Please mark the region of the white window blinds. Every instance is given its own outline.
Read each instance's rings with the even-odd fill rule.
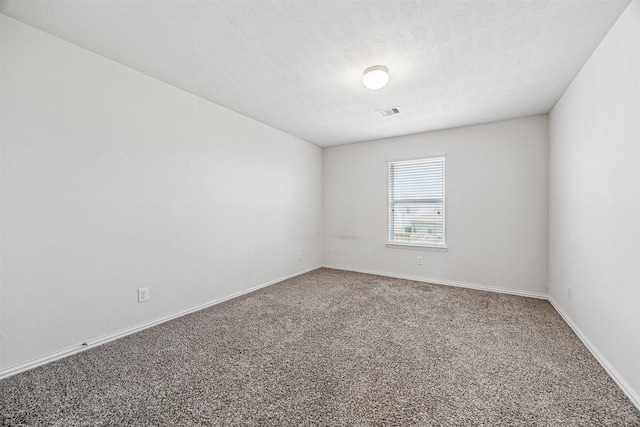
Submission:
[[[440,156],[414,160],[389,162],[389,243],[405,245],[422,246],[445,247],[445,187],[444,183],[445,171],[445,156]]]

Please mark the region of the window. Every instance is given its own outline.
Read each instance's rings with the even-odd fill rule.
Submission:
[[[439,155],[421,159],[389,162],[389,237],[388,244],[393,245],[445,248],[445,188],[444,184],[445,166],[445,155]]]

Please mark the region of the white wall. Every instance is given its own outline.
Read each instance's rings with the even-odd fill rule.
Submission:
[[[640,1],[634,0],[628,7],[577,76],[550,114],[550,204],[549,293],[552,301],[615,372],[627,390],[640,406]],[[572,286],[572,299],[568,299],[568,286]]]
[[[0,15],[1,36],[0,121],[0,370],[147,322],[313,267],[322,262],[323,154],[318,148]],[[330,266],[501,289],[528,294],[545,295],[549,262],[549,293],[554,304],[602,357],[637,403],[640,385],[640,213],[640,1],[634,0],[550,114],[549,192],[547,196],[547,118],[543,116],[330,148],[324,151],[324,263]],[[387,248],[387,161],[443,152],[447,153],[447,253]],[[136,288],[150,286],[151,301],[137,305]],[[566,288],[573,287],[573,299],[568,301]],[[424,256],[424,266],[416,265],[416,256]]]
[[[324,151],[324,263],[329,266],[453,283],[504,289],[517,293],[545,295],[547,280],[547,214],[548,132],[546,115],[496,123],[329,148]],[[447,252],[439,252],[385,247],[388,225],[387,161],[420,157],[436,153],[446,153],[446,234]],[[417,265],[416,256],[424,256],[424,265]]]
[[[322,152],[319,148],[134,71],[1,15],[2,31],[1,138],[1,319],[2,349],[0,368],[21,364],[121,330],[152,321],[321,264],[322,250]],[[137,288],[149,286],[151,301],[137,304]]]

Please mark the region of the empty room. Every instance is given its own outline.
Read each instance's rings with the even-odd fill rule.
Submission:
[[[365,426],[640,426],[640,0],[267,0],[0,0],[0,426],[223,426],[270,425]]]

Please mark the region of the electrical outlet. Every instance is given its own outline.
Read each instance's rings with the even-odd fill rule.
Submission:
[[[419,256],[417,258],[417,264],[419,265],[423,265],[423,257]]]
[[[567,291],[568,300],[571,301],[572,299],[572,287],[570,286],[568,286]]]
[[[297,253],[297,260],[301,260],[302,258],[302,251],[299,250]]]
[[[143,288],[139,288],[138,291],[138,301],[139,303],[144,302],[149,300],[149,288],[147,287]]]

